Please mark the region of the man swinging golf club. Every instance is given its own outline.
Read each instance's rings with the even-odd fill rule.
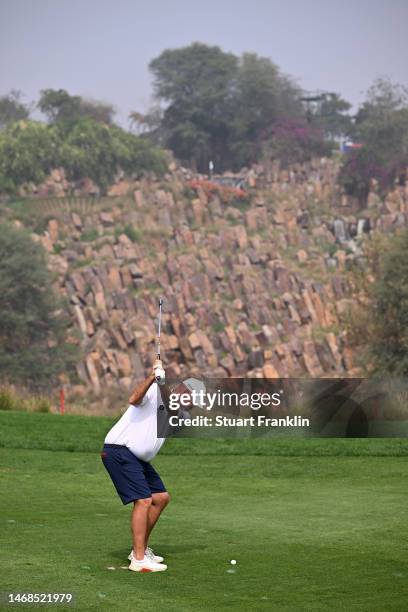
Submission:
[[[101,454],[103,463],[110,476],[123,504],[134,503],[131,518],[131,525],[133,546],[128,558],[130,562],[129,569],[138,572],[154,572],[167,570],[167,566],[163,562],[163,557],[154,554],[148,543],[150,535],[162,512],[169,502],[170,497],[161,478],[150,462],[156,455],[165,441],[165,437],[158,437],[157,424],[158,409],[164,410],[171,393],[183,394],[188,393],[194,389],[200,390],[205,388],[202,382],[196,379],[189,379],[170,390],[165,382],[165,374],[160,357],[160,336],[162,300],[160,300],[157,358],[154,363],[152,373],[136,387],[129,399],[129,407],[120,419],[107,434],[103,450]]]

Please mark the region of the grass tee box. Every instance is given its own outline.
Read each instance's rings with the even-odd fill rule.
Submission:
[[[406,611],[408,584],[406,504],[408,479],[406,467],[407,443],[402,440],[293,440],[289,439],[169,440],[155,462],[174,498],[156,531],[152,546],[165,557],[169,567],[166,573],[140,575],[126,570],[131,536],[125,524],[130,509],[122,507],[102,466],[98,452],[112,420],[93,417],[65,417],[44,414],[0,413],[2,520],[0,555],[2,567],[0,592],[74,592],[75,607],[46,605],[40,609],[131,610],[184,612],[213,610],[334,611]]]

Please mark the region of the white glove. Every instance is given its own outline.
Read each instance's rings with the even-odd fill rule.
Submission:
[[[154,369],[154,373],[156,382],[160,385],[163,385],[165,382],[165,372],[163,368],[162,367],[158,367]]]

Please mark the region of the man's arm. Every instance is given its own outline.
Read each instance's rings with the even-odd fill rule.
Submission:
[[[155,380],[155,376],[152,372],[145,380],[138,384],[131,395],[129,399],[129,403],[133,405],[140,403],[148,390],[152,384]]]

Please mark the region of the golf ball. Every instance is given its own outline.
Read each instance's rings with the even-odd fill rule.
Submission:
[[[237,563],[238,562],[234,559],[230,561],[231,565],[236,565]]]

